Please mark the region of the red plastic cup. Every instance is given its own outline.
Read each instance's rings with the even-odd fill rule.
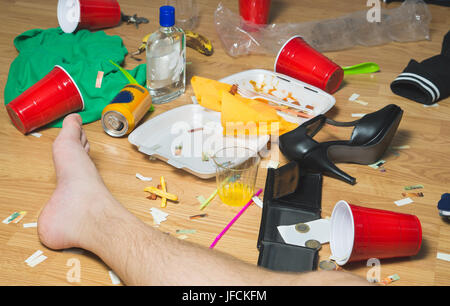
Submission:
[[[58,21],[62,30],[68,34],[80,29],[88,29],[92,30],[104,28],[113,27],[119,24],[121,20],[121,10],[117,0],[59,0],[57,10]]]
[[[334,208],[331,219],[330,247],[332,254],[337,264],[342,265],[348,262],[366,260],[372,258],[387,258],[413,256],[419,252],[422,239],[422,231],[420,221],[416,216],[412,215],[362,207],[349,204],[345,201],[338,201]]]
[[[270,8],[271,0],[239,0],[239,7],[240,15],[245,21],[251,25],[264,25],[268,23]]]
[[[6,107],[12,122],[18,130],[25,134],[30,132],[68,114],[79,110],[84,109],[84,102],[81,93],[76,84],[69,74],[61,66],[55,66],[48,74],[9,103]]]
[[[299,36],[295,36],[287,40],[280,50],[275,60],[274,71],[280,73],[287,75],[304,82],[319,88],[329,93],[334,93],[339,87],[343,79],[344,75],[343,69],[325,56],[313,48],[308,44]]]

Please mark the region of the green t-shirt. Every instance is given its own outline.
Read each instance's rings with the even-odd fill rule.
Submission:
[[[129,81],[109,60],[111,60],[120,65],[128,52],[119,36],[108,36],[103,31],[93,32],[86,30],[81,30],[74,33],[64,33],[59,27],[45,30],[37,29],[27,31],[15,38],[14,43],[19,53],[17,57],[11,64],[4,92],[5,105],[11,101],[50,72],[55,65],[60,65],[71,75],[81,92],[85,103],[85,109],[79,112],[85,124],[100,119],[102,111]],[[146,77],[146,64],[141,64],[129,72],[141,85],[145,85]],[[100,70],[104,73],[100,88],[96,88],[97,77]],[[53,127],[62,127],[62,117],[46,126]]]

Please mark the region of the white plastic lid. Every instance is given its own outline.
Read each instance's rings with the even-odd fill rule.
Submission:
[[[340,200],[342,201],[337,202],[334,208],[332,214],[331,219],[330,246],[332,255],[332,259],[334,259],[338,265],[344,265],[350,258],[353,249],[355,233],[353,215],[351,209],[349,205],[346,201]]]
[[[57,13],[58,21],[61,28],[65,33],[73,33],[76,29],[78,25],[80,18],[80,4],[79,0],[58,0]]]

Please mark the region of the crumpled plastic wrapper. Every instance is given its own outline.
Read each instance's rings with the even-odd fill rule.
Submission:
[[[312,47],[321,52],[340,50],[349,48],[357,45],[372,46],[384,44],[392,41],[403,42],[424,40],[429,38],[429,24],[431,20],[431,15],[425,2],[421,0],[405,0],[401,6],[391,9],[380,9],[380,22],[369,22],[370,7],[365,10],[352,13],[339,18],[301,23],[279,24],[269,24],[263,27],[253,26],[245,23],[239,15],[226,8],[220,2],[214,16],[216,28],[224,48],[228,55],[235,57],[246,55],[252,53],[259,54],[276,55],[285,42],[290,38],[296,35],[302,36]]]

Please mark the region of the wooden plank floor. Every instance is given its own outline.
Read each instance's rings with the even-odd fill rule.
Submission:
[[[371,75],[347,76],[343,87],[334,95],[337,102],[328,115],[336,120],[351,121],[351,113],[369,113],[393,102],[406,111],[392,145],[409,145],[410,149],[400,151],[398,156],[388,153],[383,157],[386,161],[384,173],[363,165],[342,164],[342,169],[358,178],[358,184],[352,186],[325,176],[323,188],[323,217],[330,216],[335,203],[342,199],[358,205],[418,215],[423,227],[423,245],[419,254],[412,258],[381,260],[381,276],[385,277],[397,273],[402,279],[392,285],[450,285],[450,262],[436,259],[436,252],[450,253],[450,224],[439,217],[436,206],[441,194],[450,191],[450,99],[445,99],[435,108],[427,108],[392,94],[389,84],[404,68],[411,58],[421,61],[440,52],[443,35],[450,29],[450,8],[429,6],[433,18],[431,24],[431,40],[405,43],[393,43],[372,47],[357,46],[343,51],[325,53],[342,67],[372,60],[381,66],[381,72]],[[13,127],[3,106],[0,113],[0,216],[2,220],[18,209],[29,212],[19,224],[0,224],[0,285],[110,285],[109,268],[93,254],[76,254],[49,250],[40,244],[35,228],[23,228],[22,224],[36,221],[40,211],[51,195],[56,183],[52,160],[51,147],[59,129],[41,130],[43,137],[23,136]],[[91,146],[91,155],[107,185],[116,198],[133,213],[150,225],[154,223],[148,209],[159,206],[159,202],[146,199],[143,188],[150,184],[135,179],[136,172],[156,178],[164,174],[170,191],[178,195],[181,200],[180,204],[169,204],[166,210],[171,216],[158,229],[174,234],[177,229],[196,229],[197,233],[189,235],[188,241],[207,247],[239,209],[226,206],[216,198],[207,210],[209,217],[193,221],[187,217],[199,213],[196,195],[208,196],[215,188],[215,180],[202,180],[159,161],[150,161],[125,139],[111,138],[104,133],[98,121],[85,126]],[[56,0],[0,0],[2,26],[0,30],[0,76],[1,102],[10,64],[17,55],[12,39],[28,29],[57,27]],[[203,56],[190,49],[187,50],[188,78],[197,75],[217,79],[248,69],[256,68],[273,69],[273,56],[254,55],[235,59],[226,55],[213,25],[213,13],[219,1],[199,0],[201,16],[198,31],[212,40],[216,53],[210,57]],[[366,1],[360,0],[333,1],[329,0],[305,1],[277,0],[273,6],[272,22],[300,22],[336,17],[358,10],[367,10]],[[255,265],[258,255],[256,244],[262,210],[253,205],[239,220],[215,248]],[[127,0],[121,2],[123,12],[148,17],[151,22],[136,29],[132,24],[105,30],[107,34],[121,36],[128,50],[132,51],[140,45],[141,38],[157,28],[158,7],[165,1]],[[415,199],[414,203],[401,207],[395,206],[394,201],[402,198],[403,186],[423,183],[425,197]],[[188,82],[186,94],[171,103],[158,107],[148,119],[176,106],[191,103],[192,88]],[[49,259],[33,268],[28,267],[23,261],[40,248]],[[71,283],[66,277],[71,268],[73,257],[81,264],[81,282]],[[364,262],[345,265],[344,269],[365,277],[370,268]],[[323,137],[348,137],[348,130],[324,130]],[[369,105],[364,106],[347,100],[355,92]],[[266,174],[263,168],[258,174],[257,186],[263,188]],[[224,5],[237,13],[237,1],[223,0]],[[320,252],[321,259],[328,258],[330,252],[327,244]],[[126,68],[133,68],[139,63],[127,57]]]

